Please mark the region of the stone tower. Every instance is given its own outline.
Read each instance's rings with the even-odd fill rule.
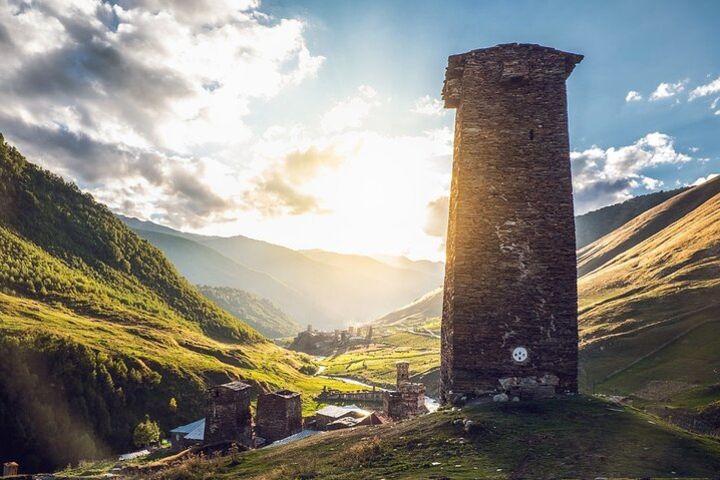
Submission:
[[[485,395],[522,386],[540,386],[541,390],[560,393],[577,392],[577,301],[575,240],[565,81],[583,56],[532,44],[507,44],[450,56],[443,91],[444,107],[456,109],[453,168],[450,202],[441,340],[441,398],[444,403],[463,395]]]
[[[425,386],[421,383],[413,383],[410,381],[409,366],[409,362],[405,361],[400,361],[396,363],[396,391],[385,391],[383,397],[383,410],[392,420],[400,420],[427,413],[427,409],[425,405]]]
[[[204,435],[204,442],[208,444],[229,443],[236,443],[250,449],[253,444],[252,417],[250,411],[251,389],[250,385],[237,381],[213,387],[208,392],[206,407],[206,419]]]
[[[398,361],[396,364],[396,386],[399,391],[402,385],[410,382],[409,367],[409,362],[403,361]]]
[[[302,410],[301,397],[300,393],[294,392],[287,390],[280,390],[273,392],[259,395],[257,404],[256,425],[257,435],[264,438],[269,443],[282,439],[302,431]]]

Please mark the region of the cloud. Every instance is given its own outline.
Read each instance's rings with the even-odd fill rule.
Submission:
[[[650,101],[656,101],[672,97],[684,91],[688,80],[687,79],[672,83],[660,83],[655,90],[651,94],[649,98]]]
[[[639,92],[632,90],[627,93],[625,100],[627,102],[634,102],[642,100],[642,96]]]
[[[330,148],[322,149],[313,146],[303,151],[293,151],[287,154],[280,163],[273,166],[264,171],[256,181],[256,187],[244,195],[245,208],[257,210],[266,216],[276,216],[284,214],[299,215],[310,213],[329,213],[328,209],[321,207],[320,203],[316,197],[301,190],[302,186],[319,174],[322,170],[336,168],[341,164],[343,159]]]
[[[717,177],[720,176],[720,174],[716,173],[711,173],[704,177],[700,177],[694,181],[691,185],[694,186],[700,185]]]
[[[653,191],[651,190],[656,190],[664,186],[664,182],[660,180],[649,177],[642,177],[641,180],[642,184],[646,190]]]
[[[354,96],[336,103],[330,110],[323,115],[320,126],[324,133],[334,133],[361,127],[372,108],[380,104],[376,91],[371,87],[363,85],[358,88],[358,93]]]
[[[691,91],[689,97],[690,101],[703,97],[715,94],[720,93],[720,76],[714,80],[706,84],[698,86]]]
[[[426,211],[427,219],[424,227],[424,231],[427,235],[444,238],[447,233],[447,229],[449,210],[449,197],[447,195],[436,198],[427,204]]]
[[[28,2],[0,2],[0,52],[4,61],[0,74],[0,131],[34,160],[80,182],[82,187],[122,211],[126,208],[162,216],[174,226],[196,225],[222,218],[235,207],[237,190],[241,187],[234,173],[222,166],[233,162],[223,153],[236,148],[253,135],[245,122],[252,101],[270,99],[286,88],[314,77],[325,59],[310,53],[304,40],[304,22],[294,19],[275,19],[261,12],[257,1],[219,1],[176,2],[168,0],[121,0],[115,3],[88,0]]]
[[[577,213],[581,214],[604,206],[631,198],[635,189],[643,188],[649,192],[663,186],[663,182],[648,176],[645,172],[661,165],[687,163],[691,157],[676,150],[673,137],[656,131],[647,135],[630,145],[617,148],[602,149],[596,146],[581,152],[571,152],[573,176],[574,196]]]
[[[425,95],[417,100],[414,107],[411,111],[422,115],[433,116],[444,116],[447,112],[442,101],[429,95]]]

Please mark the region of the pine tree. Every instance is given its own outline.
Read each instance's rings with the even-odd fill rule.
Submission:
[[[146,415],[144,421],[140,422],[135,428],[133,434],[133,442],[138,447],[145,447],[159,442],[160,438],[160,430],[158,424],[150,419],[149,415]]]

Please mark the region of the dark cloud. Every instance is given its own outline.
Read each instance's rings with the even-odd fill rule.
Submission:
[[[0,113],[0,125],[11,142],[19,144],[23,151],[34,157],[52,158],[54,165],[72,173],[81,181],[88,184],[97,184],[105,180],[131,174],[139,173],[152,182],[157,183],[161,182],[162,174],[157,168],[162,159],[158,156],[144,151],[125,149],[115,144],[99,142],[82,133],[72,132],[62,126],[48,127],[27,123]]]
[[[449,196],[442,196],[428,203],[426,210],[426,222],[424,228],[425,234],[432,236],[444,238],[447,233],[447,229],[449,210]]]
[[[8,30],[1,22],[0,24],[0,51],[5,50],[9,50],[14,46],[12,39]]]
[[[599,180],[589,181],[585,183],[580,187],[575,186],[574,193],[574,201],[576,213],[580,214],[622,201],[632,197],[631,190],[636,186],[634,180],[629,178],[623,178],[611,180]]]
[[[221,220],[225,213],[236,207],[235,201],[219,196],[203,179],[203,163],[192,159],[173,159],[163,154],[96,141],[86,135],[68,131],[62,128],[46,128],[10,119],[0,114],[0,124],[6,128],[3,132],[9,142],[16,144],[31,160],[52,158],[52,167],[72,173],[83,186],[92,189],[103,184],[108,180],[118,178],[142,178],[148,182],[147,187],[133,186],[122,188],[113,192],[127,198],[141,198],[147,195],[146,187],[162,193],[165,200],[159,200],[157,205],[166,220],[173,225],[184,225],[199,226],[210,218]],[[134,203],[126,201],[122,211],[130,212]]]
[[[299,215],[307,213],[324,213],[327,211],[320,207],[318,200],[312,195],[304,194],[294,187],[281,177],[279,173],[274,173],[268,178],[260,181],[254,190],[246,195],[246,200],[249,207],[258,210],[267,216],[276,216],[284,213],[288,213],[294,215]]]
[[[32,61],[26,62],[8,77],[0,91],[11,94],[22,103],[37,104],[43,100],[52,105],[66,105],[74,107],[89,104],[95,106],[95,111],[104,117],[111,115],[156,141],[157,139],[153,133],[162,118],[170,109],[172,102],[193,93],[191,86],[171,70],[160,65],[150,66],[142,64],[126,54],[125,50],[103,39],[111,32],[103,25],[99,26],[82,17],[68,17],[50,12],[61,23],[70,39],[61,47],[45,53],[34,55]],[[90,118],[91,124],[101,123],[105,118]],[[132,43],[132,39],[128,38],[126,43]]]
[[[190,170],[175,167],[171,172],[167,179],[167,186],[171,186],[173,197],[186,206],[184,210],[192,213],[197,216],[202,217],[226,211],[234,207],[234,203],[231,201],[222,197],[213,191],[211,187],[198,179],[198,167]]]

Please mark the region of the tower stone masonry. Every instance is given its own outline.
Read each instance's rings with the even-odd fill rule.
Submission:
[[[405,361],[397,361],[396,364],[396,386],[398,390],[405,384],[410,382],[409,366],[409,362]]]
[[[383,410],[392,420],[402,420],[427,413],[427,409],[425,403],[425,386],[421,383],[414,383],[410,381],[409,362],[403,361],[396,362],[396,381],[397,391],[384,391],[383,400]]]
[[[251,386],[240,381],[235,381],[210,388],[207,395],[206,406],[206,419],[204,435],[205,444],[234,443],[250,449],[253,444],[253,425],[250,411],[251,391]]]
[[[450,56],[443,91],[444,107],[456,109],[455,132],[441,338],[441,401],[446,402],[465,395],[480,396],[505,392],[528,398],[576,392],[578,347],[575,237],[565,81],[583,56],[537,45],[507,44]]]
[[[265,439],[269,443],[277,441],[302,431],[302,406],[300,393],[287,390],[279,390],[273,392],[262,394],[258,397],[257,405],[256,424],[257,434]]]

